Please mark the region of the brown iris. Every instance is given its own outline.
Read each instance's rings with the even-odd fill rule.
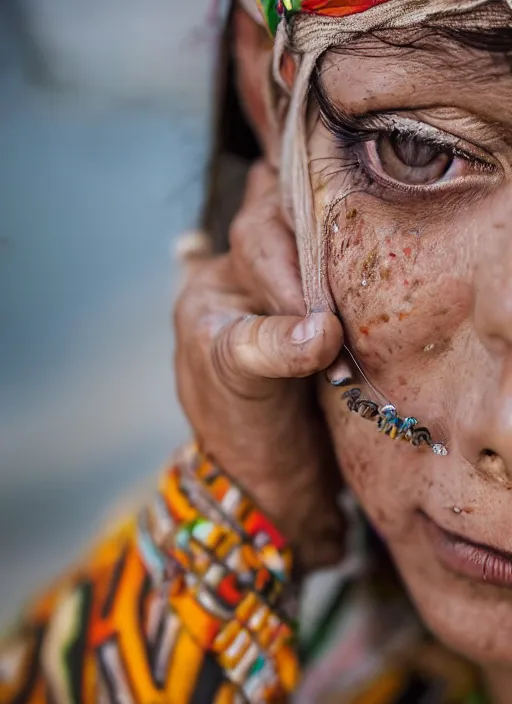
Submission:
[[[377,152],[383,171],[391,178],[402,183],[412,185],[422,185],[435,183],[443,177],[448,170],[453,160],[453,156],[437,146],[415,138],[411,136],[392,135],[382,135],[377,142]]]

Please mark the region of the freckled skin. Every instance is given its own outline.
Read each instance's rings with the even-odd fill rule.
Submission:
[[[512,161],[512,148],[499,143],[496,149],[506,167],[501,178],[467,194],[413,199],[402,195],[377,195],[362,188],[341,202],[337,216],[338,233],[329,232],[325,252],[330,289],[343,321],[347,343],[373,384],[395,404],[400,414],[417,417],[422,425],[447,430],[450,453],[446,459],[379,434],[373,424],[347,411],[339,390],[319,379],[319,392],[344,477],[356,493],[366,513],[387,542],[398,567],[426,623],[445,643],[469,656],[492,672],[497,660],[509,670],[512,693],[512,592],[455,576],[440,565],[422,531],[417,512],[419,508],[446,529],[512,553],[512,397],[512,189],[508,166]],[[512,115],[512,79],[508,71],[493,84],[494,98],[474,95],[467,80],[467,50],[458,47],[453,50],[460,58],[460,70],[448,69],[435,57],[418,59],[412,52],[386,57],[335,54],[327,57],[323,80],[330,98],[354,113],[405,108],[411,102],[410,85],[403,76],[418,75],[413,104],[438,105],[447,104],[487,116],[492,99],[498,113]],[[350,170],[326,179],[312,169],[316,213],[325,213],[333,200],[351,184]],[[337,163],[340,148],[319,120],[310,133],[310,155],[320,163]],[[491,448],[496,456],[482,459],[483,449]],[[370,391],[359,377],[358,383],[369,397]],[[488,59],[482,54],[483,72]]]

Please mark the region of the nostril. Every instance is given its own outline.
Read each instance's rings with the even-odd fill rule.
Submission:
[[[490,480],[498,482],[512,487],[512,474],[501,456],[491,448],[485,448],[480,451],[475,467],[481,478],[486,481]]]
[[[497,457],[497,453],[493,450],[488,448],[485,448],[481,451],[480,456],[483,457],[494,459]]]

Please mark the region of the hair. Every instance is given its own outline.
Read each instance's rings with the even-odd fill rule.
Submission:
[[[228,250],[228,229],[241,203],[245,186],[245,176],[250,165],[261,156],[261,151],[257,138],[244,113],[237,92],[235,77],[235,65],[233,53],[233,17],[235,4],[233,1],[224,32],[221,37],[215,91],[216,106],[213,115],[213,134],[212,147],[206,181],[206,195],[200,220],[200,226],[211,238],[213,251],[218,254]],[[240,171],[245,172],[240,179]]]

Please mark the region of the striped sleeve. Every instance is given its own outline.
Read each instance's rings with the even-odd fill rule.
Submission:
[[[26,610],[18,626],[0,644],[0,704],[22,704],[228,704],[286,702],[297,681],[297,665],[289,606],[291,554],[281,535],[237,485],[194,448],[164,472],[154,497],[137,515],[106,537],[76,566]]]

